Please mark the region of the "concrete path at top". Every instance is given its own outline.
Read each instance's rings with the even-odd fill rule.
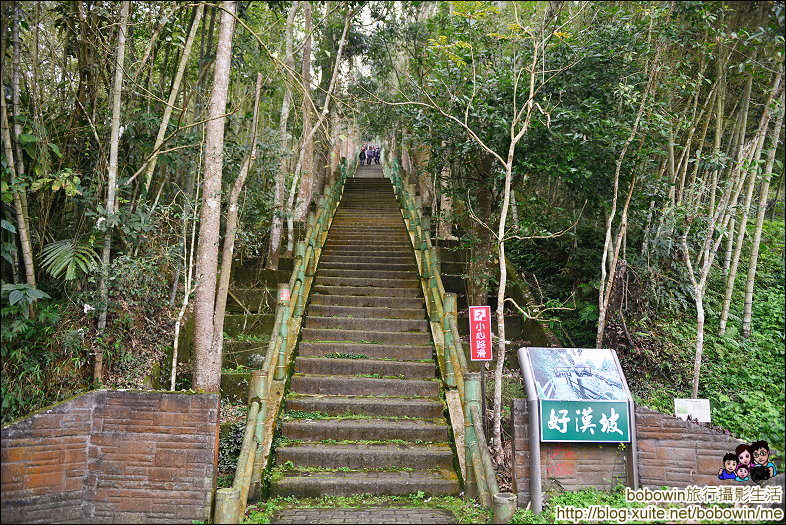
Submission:
[[[373,159],[370,165],[363,164],[358,166],[355,177],[358,178],[384,178],[381,165],[375,165]]]

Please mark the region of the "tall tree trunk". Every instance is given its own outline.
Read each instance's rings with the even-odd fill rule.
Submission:
[[[634,139],[646,107],[646,102],[650,94],[654,92],[656,79],[658,72],[658,62],[661,50],[659,46],[651,67],[649,80],[644,92],[631,132],[623,146],[615,165],[613,197],[611,212],[606,220],[606,228],[603,254],[601,264],[601,277],[599,289],[598,318],[596,337],[596,348],[601,348],[603,343],[607,311],[615,278],[615,273],[620,246],[620,240],[627,228],[627,213],[635,182],[635,175],[631,182],[627,198],[623,210],[616,243],[612,240],[613,224],[617,208],[620,175],[623,161],[628,148]],[[673,178],[677,176],[673,166],[673,148],[669,149],[669,170]],[[609,267],[607,274],[607,263]]]
[[[204,4],[200,2],[196,8],[195,17],[192,23],[191,29],[187,38],[181,58],[168,99],[154,144],[152,156],[149,160],[145,174],[145,182],[144,193],[147,194],[149,190],[156,165],[158,156],[158,151],[162,146],[170,118],[177,99],[185,68],[190,56],[195,36],[201,20],[204,8]]]
[[[742,330],[743,337],[749,338],[751,330],[753,290],[758,259],[763,224],[774,162],[784,118],[784,96],[782,91],[780,99],[780,110],[772,136],[772,146],[768,154],[768,158],[760,190],[756,224],[752,243],[750,261],[746,283]]]
[[[21,45],[19,33],[20,18],[22,9],[18,1],[14,3],[14,21],[12,29],[12,36],[14,44],[13,52],[12,93],[12,97],[14,120],[14,135],[16,151],[17,176],[23,179],[25,172],[23,153],[20,140],[19,139],[22,133],[22,127],[20,93],[20,71]],[[23,190],[18,192],[24,213],[25,226],[29,236],[31,230],[26,191]]]
[[[784,180],[784,176],[783,172],[778,179],[778,183],[776,186],[775,195],[772,201],[771,206],[769,210],[769,220],[774,220],[776,208]]]
[[[313,187],[313,138],[316,132],[320,129],[329,113],[330,102],[338,80],[339,68],[351,21],[355,11],[346,6],[343,31],[336,55],[330,84],[326,93],[324,104],[317,121],[309,130],[307,135],[304,139],[304,147],[301,151],[295,171],[295,176],[289,198],[289,208],[293,209],[294,190],[297,179],[297,174],[301,171],[301,167],[306,166],[306,159],[310,159],[312,170],[311,176],[312,180],[306,184],[301,184],[300,193],[302,199],[295,210],[289,216],[288,221],[289,233],[287,247],[287,251],[289,255],[294,247],[294,229],[291,221],[293,217],[300,221],[304,221],[310,205]],[[310,105],[314,105],[310,98],[310,93],[303,93],[309,99]],[[308,143],[312,144],[309,150]]]
[[[213,338],[211,352],[222,355],[223,347],[223,335],[224,317],[230,281],[238,219],[238,201],[249,171],[253,165],[256,158],[256,146],[259,104],[263,80],[263,73],[258,73],[257,78],[249,152],[241,167],[239,174],[232,187],[229,199],[218,289],[217,290],[214,320]]]
[[[292,98],[291,81],[286,77],[285,84],[285,91],[282,103],[281,115],[279,123],[279,137],[282,154],[282,160],[276,175],[274,189],[274,209],[272,218],[268,252],[266,267],[270,269],[278,269],[283,222],[285,210],[284,204],[287,174],[290,166],[290,145],[287,136],[287,128]],[[287,77],[294,73],[295,66],[293,52],[293,39],[294,19],[300,4],[293,1],[288,13],[285,37],[285,54],[288,71]]]
[[[0,101],[2,116],[2,137],[4,144],[4,151],[8,164],[8,169],[11,175],[11,186],[13,194],[14,207],[16,214],[19,238],[22,252],[25,272],[25,276],[27,284],[35,288],[36,282],[32,249],[25,211],[20,194],[24,190],[18,189],[16,168],[14,162],[14,156],[10,133],[7,108],[4,96],[0,96]]]
[[[108,283],[112,236],[115,217],[115,196],[116,192],[119,142],[120,135],[119,131],[120,123],[121,99],[124,66],[126,34],[130,3],[125,2],[121,4],[120,23],[117,40],[115,72],[111,95],[112,105],[109,166],[107,179],[106,226],[101,262],[100,294],[101,300],[101,312],[99,316],[98,327],[99,333],[105,330],[108,307]],[[96,349],[96,358],[94,370],[94,379],[99,385],[102,381],[103,372],[102,367],[102,349]]]
[[[756,180],[757,167],[754,167],[749,179],[736,238],[736,243],[729,270],[719,322],[719,334],[723,335],[726,329],[734,286],[744,238],[746,233],[749,212]],[[753,158],[753,166],[757,166],[760,159],[771,115],[769,110],[765,110],[760,121]],[[765,108],[769,107],[774,98],[778,96],[781,89],[782,72],[778,72],[770,95]]]
[[[502,380],[506,349],[506,335],[504,314],[507,272],[505,245],[506,221],[509,209],[512,177],[512,154],[515,147],[515,142],[510,145],[510,154],[506,168],[503,195],[503,202],[500,214],[497,236],[498,259],[499,269],[499,282],[497,290],[496,318],[497,322],[497,354],[495,372],[495,383],[493,413],[493,444],[497,457],[502,457],[503,449],[501,426],[502,408],[501,404],[502,398]]]
[[[213,392],[220,391],[221,365],[221,356],[212,350],[219,234],[221,210],[221,181],[222,175],[225,116],[231,60],[232,41],[236,3],[228,0],[223,5],[220,24],[208,121],[206,125],[205,172],[202,189],[203,201],[200,213],[200,228],[197,252],[195,303],[195,327],[193,385],[195,389]]]
[[[302,222],[306,217],[311,198],[315,176],[314,169],[314,134],[312,128],[316,129],[312,122],[312,108],[314,102],[311,96],[312,38],[311,34],[313,30],[312,19],[312,14],[310,2],[302,1],[305,23],[304,27],[305,41],[303,48],[301,75],[304,87],[304,96],[302,104],[303,136],[303,142],[298,161],[300,169],[296,169],[300,178],[297,200],[293,211],[293,221]]]

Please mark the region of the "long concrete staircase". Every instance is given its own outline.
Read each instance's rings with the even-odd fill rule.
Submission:
[[[281,426],[281,438],[271,479],[271,496],[318,497],[324,495],[344,496],[363,493],[401,495],[422,492],[428,495],[458,495],[460,488],[435,366],[432,356],[432,344],[413,252],[391,183],[383,177],[378,166],[360,167],[355,178],[349,179],[327,238],[316,275]]]

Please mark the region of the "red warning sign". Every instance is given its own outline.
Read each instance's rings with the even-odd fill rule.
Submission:
[[[490,323],[491,323],[490,306],[469,306],[470,335],[470,351],[471,361],[487,361],[492,360],[492,347]]]

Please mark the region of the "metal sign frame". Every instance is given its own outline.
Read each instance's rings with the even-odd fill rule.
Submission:
[[[530,467],[530,489],[531,507],[534,514],[542,513],[543,496],[541,480],[541,425],[542,415],[540,409],[541,401],[537,388],[529,349],[543,347],[521,347],[518,352],[520,370],[524,380],[527,398],[528,414],[528,432]],[[635,407],[629,388],[617,355],[614,350],[610,350],[616,367],[620,374],[623,390],[627,399],[629,419],[629,440],[626,444],[627,455],[627,463],[626,468],[628,485],[635,489],[640,487],[638,468],[638,450],[636,434]],[[569,441],[566,443],[585,443],[580,441]],[[622,442],[618,440],[613,442]]]

